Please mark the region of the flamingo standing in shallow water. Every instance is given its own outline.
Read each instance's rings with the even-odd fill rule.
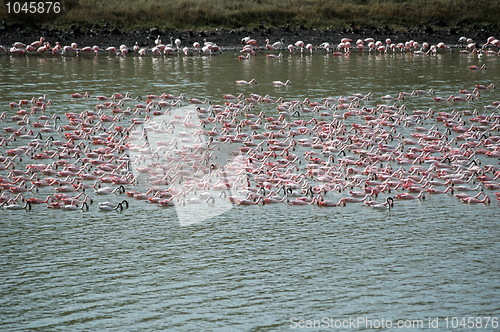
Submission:
[[[261,50],[258,44],[257,40],[253,39],[250,39],[246,41],[246,44],[252,46],[256,47],[259,51],[260,53],[261,51]]]

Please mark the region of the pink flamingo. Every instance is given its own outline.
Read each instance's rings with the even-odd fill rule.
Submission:
[[[293,205],[310,205],[316,203],[316,202],[314,199],[306,197],[299,197],[294,200],[290,201],[288,201],[288,204]]]
[[[252,199],[248,197],[246,199],[242,199],[237,197],[234,197],[230,198],[231,203],[235,204],[236,205],[257,205],[262,201],[262,197],[259,196],[257,199]]]
[[[477,70],[485,70],[486,68],[486,64],[484,64],[480,67],[479,67],[476,65],[471,65],[470,64],[469,69],[474,71]]]
[[[415,196],[408,193],[405,193],[397,194],[395,197],[396,200],[410,200],[419,199],[421,200],[425,199],[424,193],[425,191],[421,190],[423,191],[420,191],[419,195]]]
[[[273,51],[277,49],[272,45],[270,43],[269,39],[266,39],[266,49],[270,51]]]
[[[250,39],[246,41],[246,44],[249,45],[254,46],[261,52],[260,48],[258,44],[257,40],[253,39]]]
[[[72,93],[71,96],[73,98],[88,98],[91,96],[87,93],[89,92],[85,92],[84,94],[78,93]]]
[[[481,199],[469,196],[470,197],[461,198],[462,202],[469,204],[477,204],[482,203],[485,205],[492,203],[489,197],[490,196],[484,195],[483,199]]]
[[[22,49],[26,49],[26,44],[25,44],[21,42],[14,42],[12,45],[13,48]]]
[[[302,40],[298,40],[300,41],[296,41],[294,45],[298,48],[299,48],[301,53],[303,53],[304,48],[305,44]]]
[[[337,203],[333,202],[335,201],[325,200],[322,195],[320,195],[314,199],[313,200],[313,204],[315,203],[316,205],[324,207],[329,207],[346,206],[346,202],[345,198],[341,198]]]

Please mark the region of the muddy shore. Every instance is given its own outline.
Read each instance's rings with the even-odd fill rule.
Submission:
[[[316,46],[324,42],[328,42],[335,45],[339,43],[342,38],[347,37],[353,40],[371,38],[383,41],[389,38],[394,42],[403,42],[414,40],[420,43],[425,42],[432,44],[442,42],[451,47],[459,45],[458,39],[462,36],[473,39],[479,45],[484,44],[490,35],[500,39],[500,31],[496,27],[491,30],[476,28],[446,28],[436,29],[431,27],[417,28],[409,28],[402,31],[396,31],[386,27],[382,28],[372,27],[346,28],[335,30],[319,30],[300,26],[275,28],[262,27],[253,29],[217,29],[210,31],[178,30],[164,30],[156,27],[131,31],[125,31],[104,25],[83,26],[74,25],[67,29],[51,28],[38,28],[12,25],[13,26],[0,26],[0,45],[7,47],[18,41],[25,43],[31,43],[42,36],[52,44],[58,41],[64,46],[76,41],[80,47],[97,45],[102,47],[126,45],[130,47],[137,43],[142,47],[152,47],[158,34],[164,43],[169,43],[171,38],[180,38],[183,46],[191,46],[194,42],[213,41],[223,49],[239,49],[242,37],[250,36],[259,41],[263,47],[268,37],[271,43],[283,39],[285,44],[295,43],[298,39]]]

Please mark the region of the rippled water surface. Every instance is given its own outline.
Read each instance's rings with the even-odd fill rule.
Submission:
[[[235,207],[223,214],[187,227],[180,226],[175,210],[136,200],[123,213],[103,213],[92,207],[88,212],[55,210],[36,205],[31,212],[2,210],[0,226],[0,262],[2,281],[0,288],[0,330],[35,330],[239,330],[260,331],[292,329],[294,321],[365,317],[377,320],[424,320],[426,329],[429,317],[440,317],[440,326],[444,328],[444,317],[498,317],[500,313],[499,278],[499,205],[492,191],[487,191],[493,202],[489,205],[466,205],[450,195],[432,195],[423,201],[398,201],[394,209],[380,211],[356,204],[332,208],[281,204]],[[61,115],[67,112],[80,112],[95,106],[96,100],[73,100],[70,93],[88,91],[91,96],[130,92],[131,96],[168,93],[224,104],[223,94],[266,95],[287,100],[308,98],[318,102],[323,98],[372,93],[374,97],[368,105],[404,103],[409,110],[434,108],[438,111],[477,109],[485,114],[484,106],[499,98],[498,89],[485,91],[479,100],[465,103],[436,103],[431,97],[419,97],[396,101],[382,101],[381,96],[434,88],[436,95],[446,98],[460,89],[473,89],[475,84],[499,84],[500,66],[496,56],[477,57],[460,55],[456,51],[432,57],[416,57],[405,55],[357,55],[338,57],[322,54],[285,56],[281,59],[268,59],[260,55],[248,61],[238,61],[234,55],[153,58],[100,56],[96,58],[0,57],[0,112],[14,113],[7,103],[44,95],[54,103],[50,110]],[[254,78],[259,82],[253,86],[234,86],[233,81]],[[468,65],[487,63],[487,71],[469,71]],[[273,80],[292,81],[291,85],[278,87],[271,85]],[[267,115],[277,116],[273,105],[263,108]],[[498,158],[483,158],[482,162],[498,166]],[[4,128],[14,123],[7,119],[0,126]],[[301,114],[307,120],[313,116]]]

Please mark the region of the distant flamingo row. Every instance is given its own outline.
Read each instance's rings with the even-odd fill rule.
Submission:
[[[239,53],[247,54],[239,56],[239,59],[246,59],[258,53],[267,52],[269,57],[281,57],[282,51],[292,53],[311,53],[322,50],[335,55],[347,55],[354,51],[383,54],[390,52],[410,53],[417,55],[435,55],[441,49],[448,49],[452,46],[441,42],[432,45],[426,42],[419,43],[413,40],[402,42],[394,42],[389,38],[383,41],[372,38],[359,39],[355,42],[347,37],[341,38],[339,43],[326,42],[316,45],[299,40],[291,43],[286,43],[282,40],[272,43],[269,39],[265,39],[265,45],[261,48],[258,41],[248,36],[237,42],[243,45]],[[16,55],[37,54],[76,56],[87,54],[96,55],[103,53],[118,55],[136,54],[140,56],[153,55],[165,55],[182,54],[186,55],[199,54],[210,55],[222,52],[222,48],[215,43],[205,40],[201,43],[195,42],[189,46],[182,46],[182,40],[170,37],[170,43],[164,44],[159,35],[151,47],[141,47],[137,42],[131,47],[126,45],[103,47],[97,45],[80,47],[76,42],[64,46],[57,42],[53,45],[43,37],[31,43],[16,42],[9,47],[0,45],[0,53]],[[461,53],[484,55],[500,55],[500,41],[491,35],[481,46],[470,38],[462,37],[458,40]]]
[[[497,111],[500,101],[494,100],[481,111],[468,109],[472,104],[491,95],[494,84],[478,84],[470,89],[459,89],[457,96],[445,98],[446,102],[467,101],[452,112],[441,111],[436,90],[401,92],[398,96],[355,93],[351,96],[327,97],[317,100],[288,100],[253,94],[223,95],[222,103],[172,94],[137,96],[116,93],[110,96],[75,93],[67,97],[89,106],[86,111],[59,114],[53,110],[55,104],[45,96],[10,103],[11,110],[0,114],[0,204],[7,210],[34,209],[40,207],[78,211],[91,209],[97,201],[101,211],[123,211],[130,203],[117,198],[102,203],[102,199],[121,195],[165,207],[192,204],[216,205],[223,201],[238,205],[274,204],[311,205],[330,207],[358,204],[376,209],[397,208],[397,201],[429,199],[431,195],[448,194],[467,204],[489,204],[493,198],[500,200],[500,168],[495,164],[500,156],[500,117]],[[399,102],[406,98],[431,98],[435,100],[435,109],[411,110]],[[175,113],[180,106],[194,104],[190,111]]]
[[[318,46],[314,46],[301,40],[295,42],[287,45],[282,40],[271,44],[269,39],[266,39],[265,49],[268,51],[287,50],[291,53],[297,52],[302,53],[307,52],[312,53],[314,50],[323,49],[328,53],[332,51],[334,55],[345,55],[350,54],[352,50],[383,53],[392,52],[409,52],[418,55],[435,55],[439,49],[446,49],[451,47],[442,42],[432,45],[426,42],[421,44],[413,40],[395,43],[389,37],[383,42],[374,38],[358,39],[354,43],[352,39],[345,37],[337,44],[333,44],[329,42],[324,42]],[[458,42],[462,44],[467,48],[459,52],[464,53],[472,53],[498,55],[498,50],[500,47],[500,41],[494,37],[489,37],[484,45],[480,48],[471,38],[461,37]],[[241,40],[244,45],[240,52],[244,53],[255,54],[255,50],[262,52],[256,40],[246,37]]]

